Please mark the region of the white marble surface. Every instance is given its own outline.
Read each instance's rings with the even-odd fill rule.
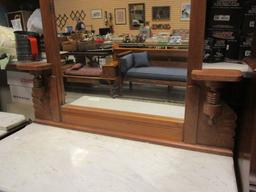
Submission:
[[[224,62],[221,62],[217,63],[203,63],[203,64],[202,68],[205,69],[226,69],[239,70],[244,74],[242,75],[246,76],[253,72],[253,71],[250,67],[250,66],[244,63],[239,64],[239,63]]]
[[[145,101],[137,101],[133,100],[123,99],[115,98],[117,99],[91,96],[82,96],[82,97],[78,99],[71,103],[69,104],[84,107],[90,107],[103,109],[107,109],[119,111],[133,112],[136,113],[146,114],[162,116],[184,119],[185,110],[185,106],[177,104],[171,103],[166,102],[166,104],[149,102]]]
[[[8,133],[6,132],[8,131],[1,130],[0,131],[0,136],[2,136]]]
[[[26,121],[26,117],[24,115],[9,113],[4,112],[0,112],[0,130],[5,131],[10,129]]]
[[[41,125],[31,124],[24,129],[9,137],[0,141],[0,189],[10,192],[55,192],[59,191],[86,192],[189,192],[237,192],[233,166],[233,161],[231,157],[227,157],[196,152],[183,150],[174,148],[127,140],[68,130]]]

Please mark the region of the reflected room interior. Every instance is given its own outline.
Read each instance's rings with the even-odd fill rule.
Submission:
[[[165,1],[156,3],[152,1],[145,3],[138,3],[134,4],[124,1],[114,5],[116,7],[105,7],[101,10],[101,6],[102,1],[98,0],[88,3],[79,1],[71,2],[60,0],[55,0],[55,9],[56,21],[60,50],[63,78],[65,93],[65,103],[83,107],[89,107],[161,116],[172,117],[180,119],[184,119],[185,107],[185,100],[187,73],[187,62],[188,56],[189,34],[190,1],[186,0],[178,0],[167,3]]]

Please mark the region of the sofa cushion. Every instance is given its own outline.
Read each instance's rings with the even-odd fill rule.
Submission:
[[[83,67],[77,70],[73,70],[72,68],[65,70],[64,74],[69,75],[87,76],[92,77],[100,77],[102,74],[102,70],[98,67],[89,67],[85,66],[87,67]]]
[[[142,67],[149,66],[149,63],[148,56],[147,52],[142,52],[138,53],[133,53],[134,61],[134,66],[137,67]]]
[[[163,67],[141,67],[139,68],[131,68],[127,73],[127,77],[130,77],[143,79],[162,80],[166,80],[179,81],[186,82],[187,78],[187,69],[183,68],[179,68]]]
[[[127,71],[128,70],[133,67],[134,63],[133,65],[133,54],[130,54],[126,55],[120,58],[120,69],[122,73],[126,73]]]

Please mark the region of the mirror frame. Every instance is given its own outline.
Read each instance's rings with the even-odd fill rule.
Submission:
[[[134,116],[126,113],[90,108],[86,108],[64,105],[64,91],[59,51],[59,43],[57,37],[57,32],[55,16],[54,0],[40,0],[41,14],[42,14],[44,30],[47,62],[52,64],[52,73],[48,81],[49,85],[47,90],[52,105],[48,106],[51,114],[44,118],[37,118],[37,122],[72,129],[96,133],[125,138],[144,141],[189,149],[193,150],[210,152],[227,155],[231,155],[232,151],[229,149],[215,147],[219,145],[201,145],[198,139],[198,126],[200,110],[202,106],[200,99],[203,92],[197,84],[192,80],[191,76],[192,70],[198,69],[202,69],[205,25],[207,0],[191,0],[190,35],[190,39],[188,57],[188,76],[186,97],[185,104],[185,116],[184,121],[170,118],[160,118],[144,115],[140,115]],[[164,128],[160,134],[158,129],[153,129],[152,134],[147,128],[160,126]],[[173,128],[173,134],[169,135],[168,128]],[[107,130],[101,127],[106,126],[112,130]],[[122,132],[122,128],[127,129],[126,133]],[[141,136],[141,132],[148,133]],[[134,125],[136,129],[131,129]],[[179,133],[179,139],[176,138]]]

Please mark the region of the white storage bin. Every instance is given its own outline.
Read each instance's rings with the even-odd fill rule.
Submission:
[[[32,97],[33,79],[33,75],[23,72],[18,72],[8,71],[7,74],[7,81],[9,85],[12,99],[12,102],[24,103],[28,104],[32,104]]]

